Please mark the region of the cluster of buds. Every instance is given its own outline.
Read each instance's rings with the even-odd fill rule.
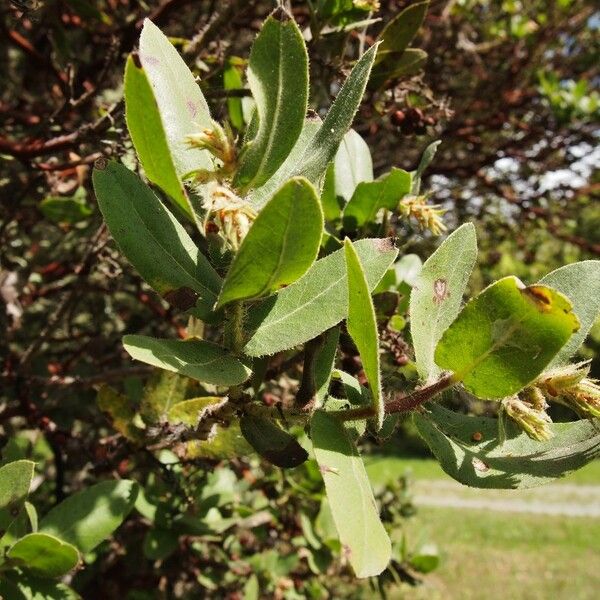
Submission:
[[[353,0],[353,3],[356,8],[362,10],[375,12],[380,9],[380,4],[379,0]]]
[[[417,221],[421,229],[430,231],[435,235],[439,235],[446,231],[446,227],[441,218],[446,211],[438,205],[428,205],[426,196],[410,196],[401,200],[398,207],[399,213],[408,218],[412,217]]]
[[[227,122],[223,128],[218,122],[212,120],[212,128],[204,128],[198,133],[186,136],[186,141],[189,147],[199,149],[208,150],[220,163],[220,167],[213,171],[203,169],[199,169],[187,175],[187,177],[194,177],[198,182],[203,183],[213,180],[222,180],[231,177],[235,171],[237,163],[237,156],[235,144],[235,136]]]
[[[536,383],[539,389],[550,399],[565,405],[572,409],[584,418],[600,417],[600,387],[597,380],[588,377],[590,368],[589,360],[580,363],[557,368],[542,375]]]
[[[502,402],[503,409],[508,416],[512,419],[526,432],[529,437],[538,441],[547,441],[554,436],[550,428],[552,421],[546,411],[547,405],[543,396],[538,394],[536,388],[526,388],[522,394],[522,397],[516,396],[505,398]]]
[[[255,212],[249,204],[232,192],[229,188],[224,185],[213,182],[208,187],[208,194],[204,204],[206,209],[205,229],[206,233],[219,233],[234,251],[238,250],[241,243],[248,232],[256,216]]]

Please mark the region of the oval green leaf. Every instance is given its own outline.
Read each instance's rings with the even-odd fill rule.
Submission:
[[[468,391],[480,398],[502,398],[514,394],[533,381],[545,368],[556,354],[579,328],[579,322],[568,299],[557,291],[544,285],[525,286],[515,277],[506,277],[489,286],[467,304],[457,318],[443,335],[435,350],[435,360],[438,366],[453,372],[456,380],[461,381]]]
[[[24,508],[25,503],[34,473],[35,462],[27,460],[18,460],[8,463],[0,468],[0,540],[4,537],[4,533],[8,530],[13,521],[20,516]]]
[[[88,553],[113,533],[121,524],[133,507],[137,493],[137,485],[134,481],[126,480],[101,482],[72,495],[51,510],[40,522],[39,533],[45,533],[56,537],[75,546],[82,553]]]
[[[549,369],[564,364],[572,357],[582,344],[600,314],[600,260],[587,260],[564,266],[544,276],[539,283],[553,288],[565,295],[571,302],[573,306],[573,311],[578,317],[580,324],[580,329],[570,339],[556,355],[549,365]]]
[[[189,148],[185,138],[189,135],[196,133],[204,128],[212,128],[212,123],[207,103],[192,73],[166,36],[150,20],[145,19],[139,42],[140,59],[149,82],[152,88],[164,128],[166,138],[177,174],[180,178],[197,169],[213,170],[213,163],[209,153],[205,150]]]
[[[350,436],[341,422],[324,412],[317,410],[311,421],[311,434],[315,455],[324,480],[327,496],[344,555],[348,557],[357,577],[368,577],[380,574],[387,566],[391,557],[391,543],[380,518],[363,462]]]
[[[217,304],[217,309],[232,301],[259,297],[270,294],[278,289],[295,281],[305,273],[315,261],[321,241],[324,219],[319,199],[312,185],[305,179],[296,177],[284,185],[272,198],[257,216],[234,259],[225,279]]]
[[[250,369],[225,349],[213,343],[202,340],[194,339],[185,340],[161,339],[139,335],[128,335],[123,338],[124,347],[131,357],[142,362],[207,383],[228,386],[240,384],[247,380],[251,373]]]
[[[182,291],[187,291],[191,298],[189,309],[193,305],[197,296],[201,297],[203,305],[212,307],[217,298],[221,283],[221,279],[204,255],[199,250],[183,227],[151,190],[132,172],[121,164],[109,162],[103,168],[94,170],[93,183],[100,208],[110,231],[118,246],[139,273],[159,294],[168,298],[180,296]]]
[[[383,399],[381,389],[381,380],[379,350],[379,339],[375,312],[366,277],[356,251],[350,240],[346,237],[344,245],[348,277],[348,306],[347,329],[359,352],[365,374],[369,383],[371,398],[371,405],[374,411],[376,427],[380,429],[383,423],[384,413]]]
[[[256,105],[258,116],[258,131],[252,141],[242,153],[238,170],[234,179],[234,186],[247,190],[264,184],[284,162],[297,141],[303,126],[308,103],[308,56],[302,35],[292,17],[281,6],[267,18],[251,49],[248,68],[248,80]]]
[[[251,356],[262,356],[276,353],[303,343],[336,325],[348,316],[348,293],[347,272],[344,253],[341,249],[314,263],[302,278],[282,290],[277,294],[266,299],[249,311],[247,326],[251,333],[244,349],[245,353]],[[372,291],[397,256],[397,251],[390,239],[363,239],[354,244],[366,274],[369,290]]]
[[[524,431],[511,421],[507,421],[503,440],[498,439],[498,419],[468,416],[456,413],[434,403],[430,403],[428,412],[414,414],[415,423],[420,434],[425,440],[447,474],[465,485],[480,488],[507,489],[530,488],[548,483],[580,468],[600,455],[600,435],[597,422],[588,420],[565,423],[554,423],[549,426],[554,436],[551,440],[543,442],[532,440]]]
[[[373,180],[373,168],[372,159],[369,147],[362,137],[355,130],[351,129],[343,137],[334,159],[335,191],[336,195],[342,197],[347,201],[351,198],[358,184],[362,182],[368,182]]]
[[[60,577],[76,567],[79,561],[79,553],[74,546],[46,533],[31,533],[18,540],[7,552],[7,558],[15,565],[37,576],[51,578]]]
[[[170,150],[161,118],[152,88],[140,63],[130,55],[125,66],[124,92],[127,126],[137,154],[148,179],[162,189],[173,201],[176,206],[193,221],[194,215],[184,187],[178,176]]]
[[[477,256],[477,245],[475,229],[472,224],[464,224],[446,239],[424,264],[419,275],[414,283],[410,298],[410,325],[416,363],[420,376],[424,379],[433,379],[440,373],[434,362],[434,353],[436,345],[444,332],[459,313],[463,295]]]

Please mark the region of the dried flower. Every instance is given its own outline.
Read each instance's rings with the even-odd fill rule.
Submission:
[[[446,231],[446,227],[441,218],[446,211],[438,205],[428,205],[426,196],[410,196],[400,201],[398,208],[401,215],[414,218],[422,229],[426,229],[430,231],[435,235],[439,235]]]
[[[380,10],[380,4],[379,0],[352,0],[355,7],[361,10],[366,10],[374,12]]]
[[[549,425],[553,422],[544,409],[538,409],[530,403],[516,396],[502,400],[502,405],[507,415],[517,423],[525,432],[531,438],[538,441],[547,441],[554,437]]]
[[[234,134],[227,122],[223,128],[220,124],[213,120],[212,123],[212,128],[203,128],[200,133],[191,134],[185,137],[187,144],[192,148],[207,150],[217,159],[221,162],[221,166],[215,171],[200,169],[190,174],[203,183],[215,179],[223,179],[232,175],[235,171],[237,162],[237,158]]]

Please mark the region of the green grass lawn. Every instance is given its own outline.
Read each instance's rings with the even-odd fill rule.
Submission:
[[[408,600],[471,600],[592,600],[600,597],[600,519],[447,508],[418,507],[418,513],[407,525],[408,539],[414,543],[423,536],[428,541],[437,543],[443,558],[440,568],[424,578],[424,584],[416,588],[404,587],[391,593],[390,598]],[[368,472],[375,486],[409,468],[415,481],[448,478],[434,460],[386,458],[382,460],[368,460]],[[559,482],[578,485],[600,485],[600,461],[596,461]]]

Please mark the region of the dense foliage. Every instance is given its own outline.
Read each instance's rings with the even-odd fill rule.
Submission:
[[[226,597],[366,597],[436,568],[436,547],[403,535],[403,522],[413,512],[402,471],[381,485],[361,456],[394,451],[417,431],[448,474],[468,486],[503,488],[531,487],[564,475],[597,456],[600,390],[591,372],[600,302],[598,223],[595,140],[599,101],[593,86],[596,19],[591,3],[543,3],[318,1],[274,7],[262,2],[192,3],[170,0],[147,13],[127,3],[14,3],[7,9],[3,61],[13,86],[2,95],[3,217],[2,223],[3,383],[0,410],[4,440],[0,470],[0,592],[7,597]],[[168,39],[156,24],[174,27]],[[34,64],[44,77],[26,77]],[[434,242],[449,229],[455,230],[440,244]]]

